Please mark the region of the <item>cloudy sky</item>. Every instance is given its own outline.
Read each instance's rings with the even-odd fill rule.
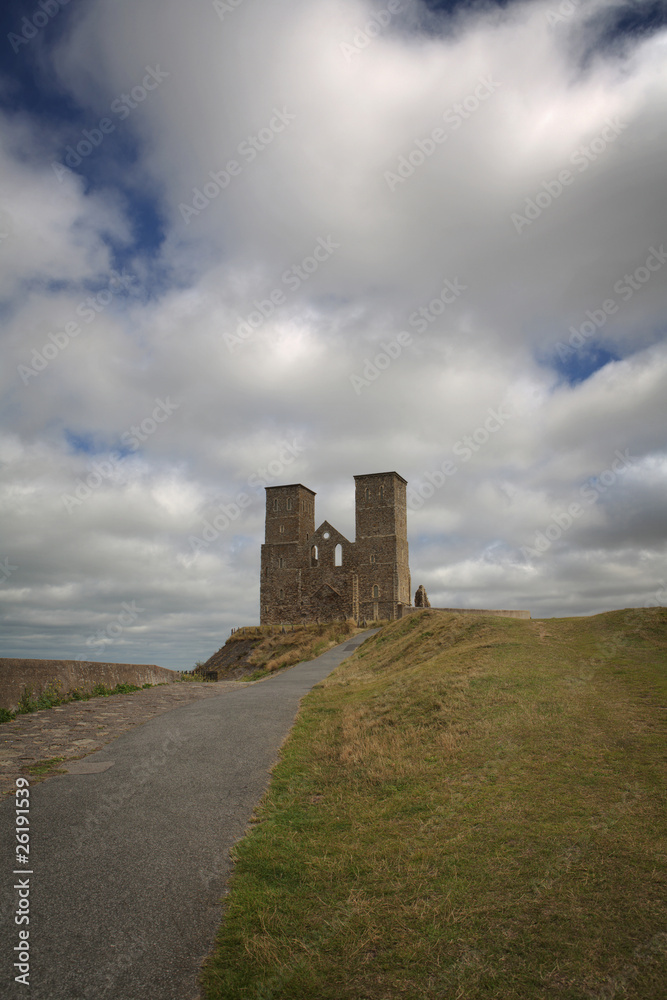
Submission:
[[[2,338],[0,461],[2,655],[144,662],[185,669],[217,650],[234,626],[257,622],[265,485],[300,482],[317,491],[316,523],[327,519],[353,539],[353,475],[395,469],[409,481],[409,539],[413,589],[424,583],[434,606],[528,608],[536,618],[666,603],[667,215],[667,11],[665,3],[577,0],[465,4],[399,0],[198,0],[8,0],[0,16],[0,319]]]

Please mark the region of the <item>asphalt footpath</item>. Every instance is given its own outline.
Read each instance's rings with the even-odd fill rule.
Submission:
[[[230,848],[245,833],[253,811],[268,784],[270,770],[295,719],[300,700],[373,632],[353,637],[320,656],[263,681],[174,709],[128,732],[72,766],[72,773],[57,776],[30,788],[28,819],[17,827],[17,801],[9,795],[0,804],[0,853],[3,891],[0,906],[0,997],[39,1000],[197,1000],[197,975],[221,921],[225,883],[231,871]],[[29,836],[29,856],[17,842],[17,830]]]

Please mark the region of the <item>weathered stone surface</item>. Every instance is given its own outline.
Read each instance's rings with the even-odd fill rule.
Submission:
[[[88,694],[97,683],[113,689],[119,684],[131,684],[139,686],[148,683],[152,684],[171,683],[179,678],[178,672],[154,665],[87,662],[74,660],[47,660],[12,658],[0,658],[0,707],[15,711],[24,690],[29,686],[36,697],[50,686],[55,686],[64,693],[76,689]]]
[[[423,585],[420,585],[415,594],[414,606],[420,608],[430,608],[431,606],[425,589]]]
[[[0,725],[0,795],[14,791],[17,777],[28,777],[30,782],[43,780],[41,776],[31,776],[30,767],[39,761],[61,759],[62,765],[54,765],[56,769],[68,769],[71,761],[81,758],[101,748],[124,733],[156,716],[191,702],[217,696],[223,691],[237,689],[240,685],[234,681],[222,681],[215,683],[188,682],[157,686],[130,694],[122,694],[69,703],[55,708],[18,716],[13,721]]]
[[[395,472],[355,476],[356,542],[351,542],[326,521],[315,529],[314,492],[300,484],[266,488],[266,534],[261,556],[260,624],[324,622],[352,619],[356,622],[400,618],[404,608],[411,607],[411,588],[408,557],[406,481]]]

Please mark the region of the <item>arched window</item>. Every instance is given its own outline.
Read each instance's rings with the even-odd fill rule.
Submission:
[[[277,511],[278,509],[278,505],[279,503],[277,497],[273,502],[273,507],[274,511]]]
[[[380,500],[384,499],[384,487],[382,484],[379,488],[379,498]]]
[[[279,597],[281,600],[284,599],[284,590],[285,589],[281,588],[279,590]]]
[[[318,566],[318,549],[315,544],[311,549],[311,566]]]
[[[366,487],[365,490],[365,500],[370,500],[370,488]]]
[[[373,587],[373,598],[378,600],[379,596],[379,588],[376,584]]]
[[[287,501],[287,510],[292,510],[292,498],[288,498]]]
[[[343,554],[342,545],[340,543],[336,545],[334,553],[334,566],[339,567],[343,566]]]

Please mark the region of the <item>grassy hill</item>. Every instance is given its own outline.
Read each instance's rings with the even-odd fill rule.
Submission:
[[[204,975],[206,997],[320,1000],[410,998],[431,1000],[564,1000],[666,997],[665,828],[665,737],[667,609],[625,610],[586,618],[525,621],[425,611],[384,628],[307,696],[250,833],[238,844],[225,921]]]
[[[238,680],[256,680],[276,671],[312,659],[341,642],[350,635],[357,635],[361,630],[351,621],[345,622],[289,626],[283,631],[278,627],[267,626],[247,627],[240,629],[229,637],[223,646],[195,671],[197,675],[213,680],[231,679]]]

